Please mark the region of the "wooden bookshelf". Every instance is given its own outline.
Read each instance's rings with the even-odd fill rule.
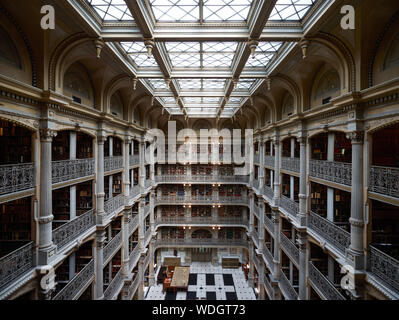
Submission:
[[[27,163],[32,162],[31,154],[32,146],[32,140],[30,131],[13,123],[6,121],[0,120],[0,165],[16,164],[23,163]]]
[[[61,189],[53,190],[52,201],[54,221],[53,222],[53,229],[54,229],[69,221],[70,219],[70,187],[62,188]]]

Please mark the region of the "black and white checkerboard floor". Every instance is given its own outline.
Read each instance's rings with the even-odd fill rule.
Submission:
[[[163,293],[161,284],[149,288],[146,294],[146,300],[226,300],[256,300],[255,292],[249,285],[245,278],[243,271],[240,269],[224,269],[220,266],[214,266],[210,263],[193,262],[190,267],[190,280],[188,288],[188,292],[167,293]]]

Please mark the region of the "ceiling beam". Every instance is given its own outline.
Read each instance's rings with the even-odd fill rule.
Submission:
[[[228,100],[234,90],[234,82],[239,79],[251,54],[251,51],[249,41],[252,40],[258,41],[263,31],[271,13],[277,1],[278,0],[263,0],[256,2],[256,6],[254,9],[254,14],[249,24],[250,30],[249,37],[245,45],[241,46],[240,50],[238,53],[237,58],[233,66],[232,71],[233,76],[226,88],[225,97],[222,101],[217,113],[219,117],[224,108],[228,102]]]

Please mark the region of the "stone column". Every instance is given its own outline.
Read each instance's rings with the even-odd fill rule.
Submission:
[[[254,231],[253,225],[254,227],[254,192],[251,190],[249,194],[250,199],[250,216],[249,227],[249,231],[252,235],[253,229]]]
[[[103,230],[98,230],[96,234],[96,239],[95,256],[95,281],[94,294],[95,300],[103,300],[104,296],[103,273],[103,267],[104,262],[103,257],[103,252],[105,240],[105,231]]]
[[[300,170],[299,193],[299,213],[298,218],[300,226],[306,226],[307,208],[307,197],[306,186],[307,182],[306,171],[306,164],[307,160],[306,153],[306,134],[301,131],[298,140],[300,144]]]
[[[146,175],[145,168],[145,144],[144,139],[141,139],[139,145],[140,167],[139,165],[139,184],[142,189],[146,188],[145,187],[145,179]]]
[[[40,129],[40,215],[38,220],[39,224],[39,240],[38,265],[48,265],[49,261],[54,257],[56,250],[52,240],[52,222],[54,218],[52,211],[52,140],[57,135],[56,131],[46,128]]]
[[[148,254],[150,255],[149,270],[149,286],[151,286],[155,285],[154,259],[154,254],[155,240],[153,239],[151,239],[149,246],[149,250]]]
[[[253,288],[254,288],[254,245],[252,241],[250,239],[249,248],[249,271],[248,278],[249,286]]]
[[[123,155],[124,159],[123,176],[123,194],[125,198],[125,204],[128,204],[129,200],[130,192],[130,177],[129,173],[130,165],[130,159],[129,150],[131,145],[131,141],[132,141],[131,137],[127,136],[124,140]]]
[[[128,278],[130,273],[129,266],[129,236],[130,238],[129,229],[130,222],[132,218],[132,212],[131,208],[124,210],[123,222],[122,229],[122,258],[121,256],[122,264],[122,273],[124,278]]]
[[[347,257],[354,270],[350,270],[353,274],[354,290],[350,290],[355,299],[361,298],[363,294],[363,280],[365,264],[364,261],[364,247],[363,234],[365,225],[364,220],[364,215],[363,210],[364,206],[363,199],[364,184],[363,177],[363,155],[364,131],[355,131],[348,134],[347,136],[352,142],[352,172],[351,205],[351,216],[349,221],[351,225],[351,242],[350,247],[347,251]]]
[[[258,246],[259,252],[262,252],[263,250],[265,235],[264,224],[264,220],[265,204],[263,199],[261,198],[259,202],[260,210],[258,222],[259,222],[258,228],[259,232],[259,242]]]
[[[265,183],[264,170],[264,142],[262,136],[259,140],[259,156],[260,160],[259,161],[260,163],[258,175],[259,179],[259,189],[261,193],[262,191]]]
[[[77,208],[76,201],[76,185],[74,185],[70,187],[70,220],[72,220],[76,218],[76,206]],[[76,160],[77,150],[77,135],[75,131],[71,131],[70,134],[70,144],[69,148],[70,154],[70,160]]]
[[[275,156],[274,175],[274,197],[273,199],[274,205],[278,205],[278,202],[280,198],[280,143],[277,136],[276,136],[274,140]]]
[[[145,259],[143,255],[142,255],[139,260],[138,263],[138,276],[140,280],[139,281],[139,285],[137,291],[137,296],[138,300],[144,300],[144,259]]]
[[[97,137],[97,171],[96,175],[97,191],[96,211],[97,219],[97,224],[103,224],[103,221],[106,215],[104,208],[105,193],[104,190],[104,145],[106,138],[104,132],[101,132]]]
[[[278,208],[272,208],[272,221],[274,225],[274,237],[273,260],[273,264],[274,264],[272,273],[271,278],[271,283],[273,290],[273,300],[281,300],[281,293],[278,285],[280,277],[281,261],[280,256],[280,216]]]
[[[335,220],[334,219],[334,189],[329,187],[327,189],[327,219],[331,221]],[[328,132],[328,144],[327,157],[327,161],[334,161],[335,138],[335,134],[334,132],[330,132],[329,134]]]
[[[299,246],[299,292],[298,299],[301,300],[307,300],[308,298],[308,291],[306,278],[307,276],[307,235],[306,231],[302,231],[298,232],[297,242]]]
[[[263,259],[260,254],[259,261],[261,262],[259,263],[258,282],[258,292],[259,290],[258,300],[265,300],[265,296],[264,279],[265,275],[264,268],[265,268],[264,264]]]
[[[145,248],[144,243],[145,239],[145,235],[144,224],[145,223],[144,218],[144,213],[145,199],[143,198],[141,198],[139,202],[139,207],[138,205],[139,210],[138,213],[139,217],[138,234],[139,246],[141,253]]]

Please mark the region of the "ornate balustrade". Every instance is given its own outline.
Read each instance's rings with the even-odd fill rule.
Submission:
[[[298,300],[298,294],[286,276],[282,271],[280,274],[279,284],[282,291],[287,300]]]
[[[368,269],[376,276],[386,284],[396,290],[399,290],[399,261],[393,258],[379,250],[374,247],[370,246],[369,257],[369,264]]]
[[[149,252],[144,260],[143,265],[144,269],[146,269],[151,261],[151,254],[150,256]]]
[[[313,212],[310,212],[308,222],[308,227],[315,232],[319,234],[322,238],[327,240],[327,242],[331,244],[345,256],[345,251],[349,246],[351,241],[350,237],[350,233],[336,225],[332,222],[324,218]]]
[[[141,193],[141,189],[139,185],[136,185],[132,187],[129,190],[129,194],[131,198],[133,198],[140,194]]]
[[[260,272],[260,263],[259,259],[256,254],[256,252],[253,257],[254,265],[257,271]]]
[[[140,163],[140,156],[138,155],[130,155],[129,158],[129,166],[133,166],[141,164]]]
[[[150,204],[148,204],[144,206],[144,217],[146,217],[150,212],[151,207]]]
[[[254,205],[254,213],[257,218],[260,219],[260,208],[256,205]]]
[[[155,184],[153,180],[145,180],[144,184],[145,186],[145,188],[149,188]]]
[[[320,292],[324,299],[329,300],[345,300],[345,299],[332,282],[329,281],[327,277],[322,274],[314,265],[310,260],[308,263],[309,280],[314,287]]]
[[[144,239],[144,243],[146,247],[149,243],[151,239],[152,235],[151,228],[147,228],[149,229],[145,232]]]
[[[155,223],[156,227],[161,225],[168,224],[194,224],[215,225],[219,225],[223,224],[228,225],[240,225],[247,226],[249,221],[240,217],[217,217],[217,219],[211,216],[209,217],[184,217],[186,216],[178,217],[161,217],[156,218]]]
[[[139,222],[139,217],[140,216],[136,215],[130,220],[129,227],[129,235],[130,235],[138,228]]]
[[[270,167],[274,168],[275,164],[275,157],[273,156],[265,156],[264,159],[264,165]]]
[[[265,274],[264,279],[264,284],[265,290],[267,294],[269,297],[270,300],[272,297],[273,290],[271,284],[270,285],[268,274]]]
[[[263,256],[265,259],[266,263],[271,271],[274,264],[273,260],[273,256],[269,249],[266,245],[263,245],[262,251]]]
[[[87,212],[54,230],[53,229],[52,236],[53,242],[57,247],[58,252],[67,245],[75,240],[81,236],[87,231],[96,225],[95,212],[93,208]]]
[[[300,173],[300,159],[298,158],[282,157],[281,160],[281,169],[293,172]]]
[[[104,247],[103,252],[103,256],[104,266],[108,263],[109,259],[111,259],[115,254],[118,250],[122,244],[122,231],[121,231]]]
[[[382,167],[372,166],[370,169],[370,178],[369,191],[372,192],[396,198],[399,198],[399,169],[397,168]]]
[[[35,251],[33,242],[31,242],[14,251],[1,258],[0,259],[0,290],[11,283],[13,281],[17,279],[22,275],[30,271],[35,268],[34,257]]]
[[[140,283],[140,278],[137,274],[129,288],[129,299],[132,300],[134,295],[138,288]]]
[[[123,284],[123,281],[122,268],[121,268],[116,275],[107,288],[104,292],[104,300],[114,300],[119,292]]]
[[[94,259],[92,259],[79,273],[75,275],[73,279],[52,299],[55,300],[74,300],[78,299],[83,292],[94,279],[94,272],[95,266]]]
[[[136,245],[136,246],[130,254],[129,257],[129,267],[130,273],[134,267],[137,263],[140,257],[140,249],[139,245]]]
[[[185,246],[213,246],[228,247],[235,246],[248,248],[248,241],[243,239],[228,239],[230,240],[223,239],[157,239],[156,244],[155,242],[155,247],[159,247],[178,246],[180,245]]]
[[[251,187],[255,189],[258,189],[259,187],[259,181],[258,179],[254,179],[251,183]]]
[[[163,175],[154,177],[157,183],[179,182],[188,183],[203,182],[216,183],[220,182],[243,183],[248,183],[249,179],[249,176],[227,175]]]
[[[265,185],[262,191],[262,193],[270,199],[270,200],[273,199],[274,195],[274,192],[272,188],[268,186]]]
[[[259,235],[258,231],[254,228],[252,234],[252,236],[257,247],[259,247]]]
[[[28,163],[24,164],[4,165],[0,166],[0,195],[6,194],[13,193],[34,188],[35,186],[35,168],[33,163]]]
[[[104,172],[109,172],[115,170],[122,169],[123,167],[123,156],[114,156],[112,157],[105,157],[104,160]]]
[[[104,203],[104,210],[105,212],[108,216],[112,214],[123,206],[124,206],[124,199],[122,194],[119,195],[108,200]]]
[[[264,225],[265,225],[268,232],[273,236],[274,234],[274,225],[272,221],[266,214],[265,212],[264,217]]]
[[[53,161],[52,164],[52,183],[54,184],[94,175],[95,171],[95,163],[94,159],[79,159],[73,160]]]
[[[351,186],[352,174],[352,165],[349,163],[345,163],[328,161],[314,160],[310,160],[310,176],[316,178],[322,179],[328,181],[337,183],[348,186]]]
[[[283,232],[281,232],[280,239],[282,248],[289,258],[298,266],[299,266],[299,250],[291,240],[287,238]]]
[[[248,198],[244,196],[240,197],[225,197],[219,196],[221,197],[205,196],[187,196],[189,197],[181,196],[175,196],[173,197],[169,196],[165,196],[159,195],[161,196],[156,197],[156,204],[173,203],[178,203],[207,204],[211,203],[230,204],[234,203],[237,204],[248,204]]]
[[[290,214],[294,216],[295,216],[298,214],[299,210],[299,204],[293,200],[283,195],[281,195],[280,202],[280,206],[284,209]]]

